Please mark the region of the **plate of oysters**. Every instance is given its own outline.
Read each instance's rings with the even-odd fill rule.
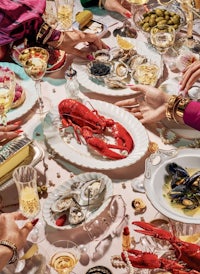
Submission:
[[[93,53],[95,60],[88,62],[74,62],[73,67],[77,72],[80,85],[89,90],[96,93],[112,96],[124,96],[133,94],[133,90],[129,89],[129,85],[134,84],[141,83],[139,77],[138,68],[141,64],[143,66],[145,75],[143,84],[155,85],[158,81],[162,74],[161,57],[159,53],[150,45],[141,41],[136,41],[135,39],[127,38],[124,43],[130,45],[128,49],[124,49],[119,46],[119,37],[118,39],[110,50],[99,50]]]
[[[43,209],[43,214],[44,218],[49,225],[57,229],[65,230],[66,229],[71,229],[87,222],[98,216],[107,206],[113,193],[112,182],[110,178],[105,175],[101,173],[91,172],[86,172],[88,173],[83,173],[72,178],[71,178],[56,188],[49,196],[45,201]]]

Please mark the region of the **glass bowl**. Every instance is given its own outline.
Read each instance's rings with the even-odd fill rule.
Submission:
[[[133,14],[133,21],[135,25],[138,30],[143,32],[145,35],[149,36],[152,27],[153,27],[160,24],[168,24],[174,27],[177,33],[181,28],[181,27],[185,25],[186,22],[185,15],[181,9],[178,6],[174,5],[170,5],[164,6],[160,5],[153,3],[155,4],[149,4],[142,6],[134,13]]]

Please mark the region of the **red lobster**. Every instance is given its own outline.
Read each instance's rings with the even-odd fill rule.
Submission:
[[[100,115],[96,110],[91,110],[81,103],[75,100],[71,99],[65,99],[60,102],[58,108],[62,123],[64,127],[72,126],[74,130],[77,141],[81,144],[81,141],[78,134],[80,133],[84,138],[89,146],[97,152],[102,155],[108,158],[113,159],[121,159],[126,158],[128,154],[132,151],[134,146],[133,139],[124,127],[119,123]],[[111,133],[115,140],[116,140],[117,144],[111,144],[107,143],[102,139],[98,136],[93,135],[96,134],[105,134],[107,129],[110,129]],[[126,151],[127,154],[115,152],[113,149],[121,150],[122,152]]]
[[[146,235],[152,236],[159,239],[166,240],[171,244],[175,251],[175,255],[178,260],[180,260],[185,263],[187,268],[191,269],[191,271],[184,271],[184,269],[179,271],[175,266],[172,272],[176,274],[193,273],[200,273],[200,246],[191,243],[185,242],[181,240],[176,237],[171,233],[165,230],[159,228],[155,226],[148,223],[139,221],[135,221],[131,223],[133,224],[142,228],[143,228],[143,230],[135,229],[135,231]],[[145,255],[143,258],[145,258],[148,264],[149,258],[148,260],[148,256]],[[152,264],[152,261],[149,261],[150,265]],[[139,255],[142,257],[142,254]]]

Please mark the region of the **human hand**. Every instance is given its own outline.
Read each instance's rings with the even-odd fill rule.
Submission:
[[[109,48],[96,34],[86,33],[75,29],[71,31],[66,31],[65,34],[64,39],[62,43],[59,48],[59,49],[63,50],[67,53],[75,55],[85,59],[89,59],[91,57],[89,53],[75,47],[82,42],[87,42],[92,46],[93,46],[97,49],[107,49]]]
[[[8,124],[7,126],[0,126],[0,142],[3,142],[5,139],[5,143],[6,142],[15,138],[23,131],[19,129],[20,125],[20,122],[18,121],[12,124]]]
[[[144,85],[135,85],[130,89],[132,89],[139,92],[134,98],[128,99],[114,103],[118,106],[123,107],[133,114],[136,118],[140,120],[142,124],[157,122],[164,118],[165,116],[166,107],[169,97],[169,95],[158,89],[150,86]],[[132,107],[125,107],[127,106],[134,106]]]
[[[18,227],[15,221],[18,220],[26,220],[26,218],[19,212],[15,212],[11,213],[2,213],[0,216],[0,240],[6,240],[10,241],[15,244],[18,250],[22,249],[24,246],[26,242],[27,237],[31,230],[32,230],[33,226],[31,222],[28,222],[21,228]]]
[[[133,17],[132,16],[131,12],[130,11],[131,7],[129,3],[127,1],[111,0],[106,0],[104,4],[104,8],[107,10],[117,12],[123,16],[129,18]]]
[[[181,81],[180,82],[180,92],[185,96],[188,92],[189,90],[193,85],[200,77],[200,60],[196,61],[187,67],[183,72],[183,76]]]

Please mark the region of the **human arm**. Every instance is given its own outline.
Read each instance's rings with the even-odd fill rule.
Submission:
[[[103,7],[107,10],[116,12],[120,14],[125,17],[130,18],[132,17],[132,15],[130,11],[130,7],[129,3],[125,1],[113,0],[101,0],[103,1],[95,0],[81,0],[81,2],[82,6],[86,8],[92,6],[96,6],[98,5]]]
[[[183,75],[181,80],[180,83],[180,91],[185,95],[187,94],[189,90],[198,79],[200,79],[200,60],[196,61],[190,65],[183,71]]]
[[[19,212],[14,212],[12,213],[4,213],[0,215],[0,241],[8,241],[14,244],[17,248],[17,250],[19,250],[24,247],[25,243],[26,243],[26,239],[30,231],[32,230],[33,226],[30,221],[28,222],[21,228],[18,227],[15,221],[18,220],[26,220],[26,218]],[[0,270],[2,270],[5,265],[7,265],[13,254],[12,250],[10,248],[0,244]]]
[[[133,98],[121,101],[116,102],[116,106],[124,107],[144,124],[146,124],[158,122],[165,118],[172,120],[180,124],[184,124],[189,126],[195,129],[200,130],[200,102],[192,101],[188,98],[183,97],[174,95],[172,96],[156,88],[150,86],[142,85],[135,85],[132,89],[139,92],[139,94]],[[130,108],[125,107],[133,105],[134,106]]]

